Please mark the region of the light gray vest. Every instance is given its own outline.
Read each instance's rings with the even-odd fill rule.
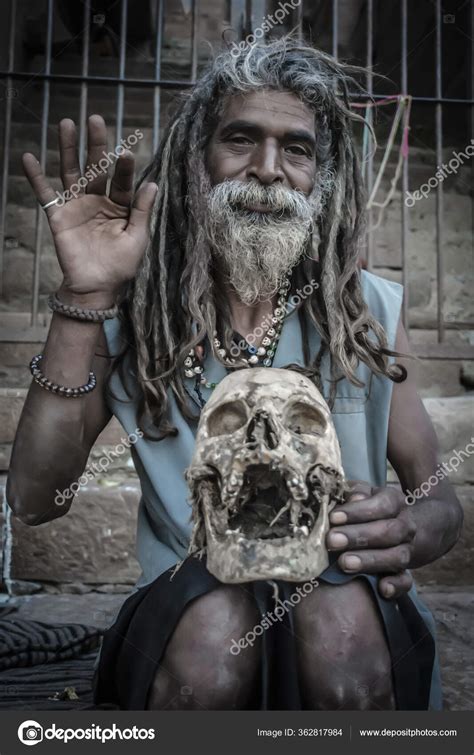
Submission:
[[[150,582],[186,555],[191,528],[187,486],[184,477],[184,471],[190,462],[194,445],[196,425],[185,420],[179,411],[174,398],[170,395],[170,420],[179,430],[178,436],[160,441],[149,441],[141,438],[132,447],[132,454],[142,489],[137,528],[137,558],[143,570],[136,588]],[[339,381],[332,414],[341,447],[343,465],[347,478],[367,481],[376,487],[386,484],[386,460],[387,438],[391,394],[393,385],[390,380],[375,376],[362,363],[357,370],[366,386],[358,388],[345,379]],[[382,325],[387,333],[389,347],[393,349],[402,300],[402,286],[362,270],[361,276],[364,297],[371,312]],[[293,363],[304,366],[301,331],[297,312],[293,311],[285,320],[273,364],[277,368]],[[114,373],[111,380],[112,391],[126,402],[108,398],[109,407],[129,435],[137,428],[136,399],[128,400],[118,374]],[[104,326],[110,355],[114,355],[122,349],[123,345],[120,335],[119,321],[115,318],[105,322]],[[210,355],[205,366],[205,373],[210,381],[217,382],[227,374],[225,368]],[[329,397],[328,358],[322,364],[324,395]],[[320,336],[314,329],[310,336],[310,350],[313,357],[320,344]],[[126,362],[130,380],[128,386],[136,397],[136,386],[130,366]],[[194,378],[189,378],[187,384],[189,393],[193,396]],[[207,401],[211,389],[202,388],[202,397]]]
[[[188,492],[183,473],[191,461],[195,439],[196,424],[184,420],[170,392],[170,420],[179,431],[178,436],[159,441],[150,441],[140,438],[131,448],[133,459],[141,484],[142,492],[137,521],[137,556],[142,572],[134,590],[147,584],[186,556],[191,529],[190,517],[191,509],[187,501]],[[360,364],[357,373],[366,386],[358,388],[345,379],[339,381],[332,414],[342,453],[343,466],[347,478],[367,481],[374,486],[386,485],[388,424],[393,383],[388,379],[373,375],[365,365]],[[364,298],[372,314],[385,329],[389,348],[393,350],[401,310],[403,286],[361,270],[361,281]],[[301,331],[298,316],[296,310],[285,319],[273,364],[275,368],[294,363],[304,366]],[[119,420],[127,434],[133,433],[137,427],[136,398],[129,400],[116,371],[110,380],[113,391],[122,401],[108,398],[109,409]],[[104,327],[110,355],[115,355],[123,349],[119,320],[115,318],[104,322]],[[206,377],[212,382],[217,382],[227,375],[225,368],[210,355],[205,364]],[[441,686],[437,656],[433,676],[430,708],[441,709]],[[409,593],[431,632],[435,636],[435,625],[430,612],[417,595],[414,585]],[[310,349],[312,358],[321,344],[319,334],[314,330],[310,335]],[[321,367],[325,397],[329,396],[327,357]],[[136,396],[136,382],[129,364],[126,369],[130,377],[128,388]],[[193,394],[194,382],[192,378],[186,381],[189,394]],[[209,399],[210,390],[202,387],[203,400]]]

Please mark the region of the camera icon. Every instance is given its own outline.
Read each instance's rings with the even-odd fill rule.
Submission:
[[[43,727],[38,722],[31,720],[21,723],[18,729],[18,739],[24,744],[29,746],[37,744],[43,740]]]
[[[443,23],[448,24],[454,24],[455,22],[455,15],[451,14],[444,14],[443,17]]]

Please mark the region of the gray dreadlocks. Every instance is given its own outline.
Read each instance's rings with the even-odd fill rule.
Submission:
[[[223,362],[214,345],[213,333],[218,329],[222,345],[229,354],[233,335],[228,304],[216,280],[215,261],[204,231],[208,177],[205,162],[206,147],[217,126],[228,96],[264,89],[288,91],[299,97],[315,113],[317,173],[331,173],[331,190],[315,220],[318,242],[318,255],[304,254],[292,270],[292,286],[301,288],[316,278],[320,284],[298,309],[304,344],[305,370],[321,388],[320,368],[324,352],[330,352],[332,403],[337,379],[344,376],[357,386],[363,385],[355,373],[359,362],[365,363],[374,373],[396,381],[403,379],[403,368],[390,362],[385,331],[369,312],[362,295],[358,257],[365,230],[365,197],[357,152],[353,138],[353,122],[364,120],[350,108],[349,88],[361,91],[358,80],[364,69],[342,63],[292,36],[246,47],[237,53],[226,50],[217,55],[191,90],[184,94],[179,109],[169,124],[155,156],[139,178],[136,189],[147,179],[157,182],[158,190],[151,218],[150,240],[135,279],[129,283],[121,298],[119,315],[126,349],[112,361],[108,376],[117,367],[124,386],[124,357],[127,350],[132,356],[139,389],[139,421],[147,414],[161,438],[178,432],[169,421],[169,388],[185,418],[193,419],[183,379],[183,361],[191,349],[208,337],[209,346],[217,360]],[[312,361],[309,354],[308,328],[315,327],[321,336],[321,348]]]

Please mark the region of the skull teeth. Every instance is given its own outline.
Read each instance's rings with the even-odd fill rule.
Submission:
[[[232,473],[222,491],[222,498],[229,507],[233,507],[239,494],[242,487],[243,481],[243,476]]]
[[[308,489],[306,483],[302,479],[295,476],[293,477],[287,478],[286,483],[288,489],[291,496],[294,500],[306,500],[308,497]]]
[[[309,531],[308,526],[305,525],[301,526],[297,526],[293,527],[293,531],[294,535],[301,535],[305,537],[309,537]]]

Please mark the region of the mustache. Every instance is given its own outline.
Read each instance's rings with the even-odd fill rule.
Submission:
[[[234,211],[253,212],[256,205],[263,208],[273,215],[288,216],[308,220],[312,211],[312,204],[306,196],[301,191],[287,188],[280,185],[265,186],[255,181],[246,182],[233,180],[226,180],[213,187],[211,194],[211,206],[222,208],[226,205]]]

